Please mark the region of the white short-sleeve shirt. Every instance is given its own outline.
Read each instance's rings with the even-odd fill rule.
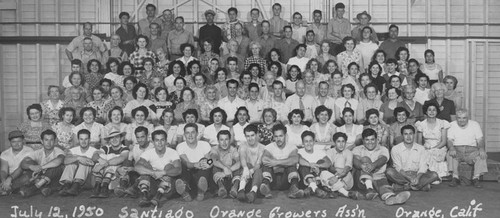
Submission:
[[[179,144],[176,148],[179,156],[184,155],[186,155],[189,161],[192,162],[197,162],[201,160],[203,158],[211,151],[211,147],[209,143],[204,141],[197,141],[197,146],[193,149],[188,146],[186,142],[183,142]]]
[[[459,126],[457,122],[458,121],[454,121],[450,124],[450,128],[448,130],[448,139],[452,141],[453,141],[454,146],[477,146],[477,142],[483,137],[483,134],[480,126],[478,122],[477,121],[469,120],[468,123],[465,128]]]
[[[83,156],[88,158],[92,158],[93,154],[98,150],[90,145],[86,151],[82,151],[81,147],[79,146],[76,147],[72,147],[74,148],[69,149],[70,154],[77,156]]]
[[[150,163],[153,168],[153,170],[163,170],[166,165],[172,163],[177,160],[180,160],[179,154],[174,150],[168,147],[166,147],[166,149],[165,153],[161,156],[156,152],[156,149],[149,149],[143,152],[139,157],[143,159]]]
[[[8,165],[9,174],[13,173],[13,172],[19,168],[20,164],[24,158],[31,155],[34,151],[31,147],[25,146],[23,146],[23,148],[19,153],[15,154],[13,153],[12,148],[10,148],[1,153],[0,158],[1,159],[7,161]]]
[[[273,142],[268,145],[264,148],[271,154],[272,154],[275,159],[280,160],[287,159],[290,155],[290,154],[296,150],[297,150],[297,147],[293,145],[289,144],[286,144],[283,148],[279,148],[275,142]]]
[[[325,150],[321,149],[314,149],[312,153],[308,153],[305,149],[306,148],[300,148],[302,149],[298,149],[298,153],[302,158],[306,160],[310,163],[317,163],[317,162],[327,156]]]

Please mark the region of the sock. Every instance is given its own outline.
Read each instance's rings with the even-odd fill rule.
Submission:
[[[346,189],[342,188],[338,190],[338,192],[347,197],[348,197],[348,191]]]
[[[312,190],[314,193],[317,188],[317,184],[315,182],[311,182],[310,181],[309,186]]]
[[[166,191],[162,188],[158,188],[158,193],[164,194],[163,193]]]
[[[474,175],[472,179],[474,180],[475,179],[479,179],[480,175]]]
[[[251,192],[255,192],[256,193],[258,191],[258,187],[257,186],[253,186],[252,185]]]
[[[263,179],[263,183],[269,186],[271,182],[270,181],[269,179]]]
[[[373,189],[372,181],[370,180],[365,180],[365,185],[367,189]]]
[[[298,179],[297,178],[293,178],[292,180],[291,178],[291,185],[298,185]]]
[[[243,179],[241,180],[240,181],[239,187],[238,191],[243,190],[244,190],[244,189],[246,185],[246,181]]]

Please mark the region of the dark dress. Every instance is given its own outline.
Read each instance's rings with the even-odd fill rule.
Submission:
[[[452,122],[451,117],[451,115],[456,115],[456,110],[454,102],[451,100],[444,98],[441,104],[438,103],[436,99],[437,98],[435,98],[425,102],[424,105],[428,104],[429,103],[434,103],[438,105],[440,105],[439,106],[440,113],[438,113],[437,118],[445,120],[449,122]]]

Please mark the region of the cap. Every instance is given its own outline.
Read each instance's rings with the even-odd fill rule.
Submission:
[[[19,130],[13,130],[15,131],[11,131],[8,136],[8,140],[10,141],[11,139],[20,137],[24,138],[24,136],[23,132],[22,132]]]

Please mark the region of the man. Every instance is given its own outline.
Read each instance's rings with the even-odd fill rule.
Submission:
[[[46,130],[41,133],[40,137],[42,140],[43,149],[37,150],[33,152],[22,160],[21,167],[28,175],[32,175],[31,179],[21,188],[20,193],[23,197],[28,197],[34,195],[40,190],[43,196],[48,196],[56,189],[63,170],[63,163],[65,156],[64,151],[57,147],[55,147],[57,137],[55,132],[51,130]]]
[[[321,173],[321,171],[327,170],[332,164],[326,153],[324,149],[315,148],[315,134],[310,131],[306,131],[301,134],[302,143],[304,147],[298,150],[299,158],[299,166],[298,171],[301,179],[305,186],[307,187],[305,192],[307,196],[311,193],[320,198],[327,198],[328,193],[323,190],[317,186],[317,178]]]
[[[205,12],[205,17],[207,21],[207,24],[201,27],[199,31],[199,47],[201,48],[203,47],[202,43],[207,39],[211,39],[213,43],[212,50],[216,53],[220,55],[220,47],[222,43],[223,36],[222,35],[222,29],[216,25],[215,26],[214,20],[216,13],[212,10],[208,10],[206,11]]]
[[[197,123],[199,116],[198,111],[195,109],[187,109],[186,111],[182,113],[183,121],[184,119],[185,124],[180,124],[178,125],[176,134],[177,136],[177,143],[180,143],[185,141],[185,137],[184,128],[186,124],[192,123],[196,124],[198,127],[198,140],[200,140],[204,134],[205,126],[201,124]]]
[[[246,59],[247,55],[240,55],[238,52],[239,47],[239,43],[234,39],[232,39],[226,43],[222,43],[225,44],[228,52],[220,58],[220,63],[221,67],[226,67],[226,68],[230,67],[228,64],[230,58],[235,58],[237,62],[236,61],[237,70],[237,77],[231,77],[234,79],[239,80],[239,76],[240,74],[244,69],[245,57]],[[236,70],[231,70],[231,72],[235,72]]]
[[[308,26],[307,30],[311,30],[315,33],[316,39],[315,37],[315,41],[318,45],[320,43],[327,38],[327,25],[321,23],[322,17],[322,11],[318,10],[314,10],[313,13],[313,23]]]
[[[23,171],[21,167],[21,161],[33,153],[33,149],[27,146],[24,146],[24,136],[22,132],[18,130],[14,130],[9,133],[8,138],[11,145],[8,149],[2,152],[0,156],[0,196],[10,195],[13,191],[17,191],[29,178],[27,174],[23,174]]]
[[[138,186],[141,192],[142,197],[139,203],[140,207],[146,207],[151,205],[158,206],[161,199],[164,195],[173,191],[172,187],[174,178],[180,175],[182,171],[181,161],[177,152],[167,146],[167,133],[162,130],[155,130],[152,134],[154,149],[149,149],[140,155],[140,159],[135,163],[135,170],[140,174]],[[156,183],[158,188],[152,200],[149,200],[149,196],[151,192],[152,183]]]
[[[126,133],[121,131],[116,128],[111,128],[108,133],[108,135],[104,140],[109,140],[109,144],[104,146],[93,155],[92,160],[96,163],[92,170],[93,174],[95,178],[95,183],[94,188],[92,192],[91,198],[109,198],[109,189],[108,187],[112,180],[116,178],[117,174],[117,170],[123,163],[128,157],[129,153],[129,148],[123,145],[122,142]]]
[[[255,83],[251,83],[248,88],[249,90],[249,98],[245,101],[246,103],[246,107],[248,110],[248,114],[250,117],[249,123],[256,123],[260,122],[262,115],[263,110],[265,107],[265,102],[260,97],[260,89],[259,85]]]
[[[66,154],[64,161],[65,167],[60,180],[58,181],[63,185],[63,189],[59,193],[59,195],[64,196],[77,196],[87,179],[95,163],[91,159],[93,155],[97,150],[93,147],[89,146],[90,142],[90,130],[83,129],[78,132],[77,137],[79,146],[71,148]]]
[[[335,99],[332,97],[328,95],[329,87],[329,83],[326,81],[320,81],[318,85],[318,95],[315,97],[317,106],[323,105],[328,108],[332,110],[332,114],[335,114]],[[332,116],[330,120],[332,123],[335,121],[335,118]]]
[[[328,26],[328,33],[326,37],[330,42],[330,54],[336,56],[341,50],[339,46],[342,44],[342,40],[347,36],[351,36],[351,25],[348,19],[344,18],[345,10],[345,5],[342,3],[337,3],[334,8],[335,13],[333,18],[329,21]]]
[[[236,36],[235,26],[236,24],[240,24],[242,27],[242,23],[237,19],[238,14],[238,10],[236,8],[232,7],[230,8],[229,8],[227,12],[228,14],[228,18],[229,20],[225,23],[224,24],[222,30],[223,31],[222,33],[224,41],[227,42],[232,39]]]
[[[218,187],[218,196],[221,198],[226,198],[228,194],[228,190],[227,187],[231,187],[230,190],[230,196],[235,199],[237,196],[238,187],[240,183],[241,169],[240,157],[238,151],[238,149],[231,145],[231,134],[229,130],[222,130],[217,133],[218,145],[213,147],[210,152],[210,157],[213,161],[213,179],[215,183]]]
[[[274,109],[277,113],[277,117],[275,119],[285,123],[289,121],[287,117],[288,113],[288,108],[286,104],[286,100],[283,94],[284,90],[284,86],[282,82],[277,80],[275,81],[274,81],[272,85],[273,89],[273,94],[272,98],[268,100],[266,108],[270,108]]]
[[[174,19],[175,17],[172,10],[170,9],[165,9],[162,13],[162,14],[158,19],[160,20],[161,30],[161,35],[166,38],[167,37],[169,32],[173,30],[175,28]]]
[[[296,93],[290,96],[286,99],[286,103],[285,103],[287,107],[288,113],[295,109],[299,109],[303,111],[304,112],[304,116],[303,121],[306,123],[310,125],[314,120],[314,112],[317,103],[314,97],[310,95],[306,95],[305,90],[305,86],[304,81],[300,80],[295,84],[296,92]]]
[[[73,53],[73,57],[74,59],[78,59],[82,61],[83,71],[83,72],[87,72],[87,64],[90,60],[95,59],[99,61],[100,62],[102,62],[102,55],[100,52],[93,49],[93,40],[89,37],[85,37],[83,40],[83,50]]]
[[[265,147],[262,159],[263,169],[262,167],[263,175],[263,181],[260,187],[260,193],[267,198],[272,197],[271,188],[277,190],[289,190],[288,198],[300,198],[304,197],[304,191],[299,189],[299,175],[296,167],[299,159],[296,146],[287,144],[286,138],[287,130],[285,126],[281,124],[278,124],[273,127],[273,133],[274,141]]]
[[[68,45],[65,50],[65,52],[67,56],[70,61],[74,59],[73,54],[73,53],[77,52],[81,52],[83,49],[83,42],[84,38],[89,37],[91,40],[93,45],[92,50],[102,53],[106,51],[106,47],[100,38],[92,34],[92,24],[91,24],[87,22],[83,24],[83,35],[78,36],[73,39]]]
[[[208,159],[211,148],[210,144],[207,142],[198,140],[198,126],[193,123],[189,123],[184,126],[184,133],[186,141],[179,144],[176,149],[182,161],[182,173],[181,178],[176,181],[176,192],[181,195],[184,201],[193,201],[189,192],[192,188],[196,187],[198,201],[202,201],[208,188],[208,182],[211,174],[212,160]]]
[[[250,41],[256,41],[262,33],[262,28],[261,24],[258,19],[259,19],[260,14],[260,10],[256,8],[252,8],[250,12],[251,21],[244,24],[244,28],[245,32],[250,39]]]
[[[306,56],[307,60],[314,58],[316,59],[318,57],[318,53],[322,50],[319,49],[321,49],[319,44],[317,44],[315,39],[316,37],[315,32],[312,30],[308,30],[305,37],[306,41],[305,43],[306,47],[305,58]]]
[[[150,46],[150,50],[156,53],[157,49],[161,48],[163,51],[167,51],[168,47],[167,49],[166,37],[161,35],[161,26],[157,23],[151,23],[149,26],[150,33],[149,34]]]
[[[231,79],[226,82],[226,86],[228,91],[228,96],[225,97],[219,100],[218,104],[218,108],[219,107],[225,111],[228,115],[235,114],[238,108],[242,106],[245,106],[246,102],[237,96],[237,92],[239,85],[239,84],[236,79]],[[232,124],[233,120],[233,119],[229,118],[227,122]]]
[[[399,76],[401,80],[402,81],[401,86],[404,86],[408,84],[406,77],[406,75],[402,74],[396,70],[398,65],[396,60],[392,58],[386,61],[386,65],[387,73],[383,75],[383,77],[386,81],[386,86],[387,88],[390,84],[390,77],[394,75]]]
[[[307,31],[307,27],[303,25],[303,22],[301,13],[297,12],[295,12],[292,17],[293,17],[293,21],[291,25],[293,34],[292,33],[292,38],[296,40],[300,43],[303,44],[305,40],[305,36]]]
[[[384,200],[386,205],[392,205],[403,204],[410,198],[410,192],[406,191],[401,192],[396,195],[385,177],[386,164],[389,159],[389,152],[387,148],[378,144],[377,135],[376,131],[372,129],[365,129],[362,133],[363,145],[355,147],[352,152],[353,154],[354,178],[355,184],[357,183],[358,188],[366,193],[365,198],[368,200],[374,200],[379,194],[382,200]]]
[[[175,60],[183,56],[183,54],[181,50],[180,51],[180,46],[185,43],[194,44],[194,40],[193,35],[192,33],[184,29],[184,19],[182,16],[175,18],[175,29],[169,32],[167,40],[168,50],[171,60]]]
[[[269,21],[270,23],[271,34],[276,37],[278,38],[282,38],[283,36],[283,28],[288,25],[288,22],[281,18],[280,15],[282,8],[281,4],[277,3],[276,3],[272,6],[273,16]]]
[[[116,31],[115,33],[120,37],[121,41],[119,45],[119,47],[129,55],[133,52],[135,51],[135,39],[137,36],[136,30],[134,26],[134,25],[129,23],[130,16],[128,12],[121,12],[119,15],[120,22],[120,26]]]
[[[262,156],[266,147],[259,142],[258,133],[258,129],[255,124],[251,124],[244,128],[244,132],[247,143],[242,145],[239,149],[240,160],[243,171],[240,182],[237,196],[238,200],[243,201],[247,201],[252,204],[255,200],[257,191],[260,186],[262,182],[262,171],[261,167],[262,163]],[[250,191],[245,195],[246,190],[248,190],[247,185],[248,183],[250,186]]]
[[[452,181],[449,185],[453,187],[457,186],[460,182],[459,177],[459,167],[460,162],[465,162],[474,166],[472,181],[472,185],[479,189],[483,186],[479,182],[479,177],[488,171],[487,166],[487,155],[485,149],[485,144],[483,134],[480,126],[477,121],[469,120],[468,110],[464,109],[459,109],[456,113],[456,121],[453,121],[448,131],[448,141],[449,155],[452,159],[452,163],[453,177]]]
[[[351,32],[352,37],[357,41],[355,42],[360,42],[362,39],[362,29],[367,26],[370,26],[371,16],[370,14],[369,14],[365,11],[362,12],[357,14],[356,18],[359,22],[358,26],[354,27]],[[375,28],[370,27],[372,30],[371,37],[373,42],[378,44],[378,37],[374,29]]]
[[[233,38],[237,43],[238,41],[238,47],[237,54],[241,55],[243,57],[247,57],[249,53],[248,52],[250,41],[251,40],[247,37],[243,35],[243,25],[240,23],[236,23],[234,26],[234,32],[235,34]]]
[[[156,18],[156,10],[157,10],[156,6],[152,4],[148,4],[147,6],[146,4],[146,11],[147,17],[140,20],[139,19],[138,26],[138,34],[147,35],[149,32],[150,34],[150,24],[153,23],[161,23],[161,19],[160,21],[159,18]]]
[[[283,29],[284,34],[285,38],[277,40],[275,44],[275,47],[280,50],[282,63],[288,63],[288,61],[293,55],[295,49],[299,44],[298,40],[292,39],[292,27],[290,26],[285,26]]]
[[[71,70],[70,75],[72,71],[73,72],[79,72],[81,73],[83,68],[82,67],[82,61],[78,59],[73,59],[71,62]],[[62,84],[62,85],[65,89],[70,87],[73,86],[70,81],[69,78],[69,73],[68,75],[64,77]],[[68,97],[67,95],[66,97]]]
[[[399,27],[396,25],[392,24],[389,28],[389,38],[382,42],[379,48],[379,49],[383,50],[386,54],[386,59],[395,58],[396,52],[400,47],[406,47],[406,44],[400,40],[399,40],[398,36],[399,32]]]
[[[119,47],[121,43],[121,39],[119,35],[117,34],[112,34],[110,37],[110,47],[107,51],[103,53],[102,63],[104,64],[108,62],[108,60],[113,59],[111,58],[117,59],[120,63],[128,60],[128,53],[124,50],[123,50]],[[112,71],[109,68],[108,71]]]
[[[403,190],[407,191],[411,190],[415,190],[429,191],[431,187],[430,184],[439,179],[438,174],[435,172],[428,170],[427,159],[429,158],[426,150],[423,146],[418,144],[414,141],[415,135],[415,128],[411,125],[406,125],[401,128],[401,132],[404,141],[393,147],[391,151],[391,156],[393,163],[393,167],[387,168],[386,173],[387,178],[393,183],[394,190]]]
[[[261,35],[257,38],[257,40],[260,44],[262,47],[260,51],[260,56],[263,57],[267,57],[267,56],[271,49],[273,49],[275,45],[275,43],[277,39],[275,36],[270,33],[270,22],[265,20],[261,22],[261,27],[262,31]]]

